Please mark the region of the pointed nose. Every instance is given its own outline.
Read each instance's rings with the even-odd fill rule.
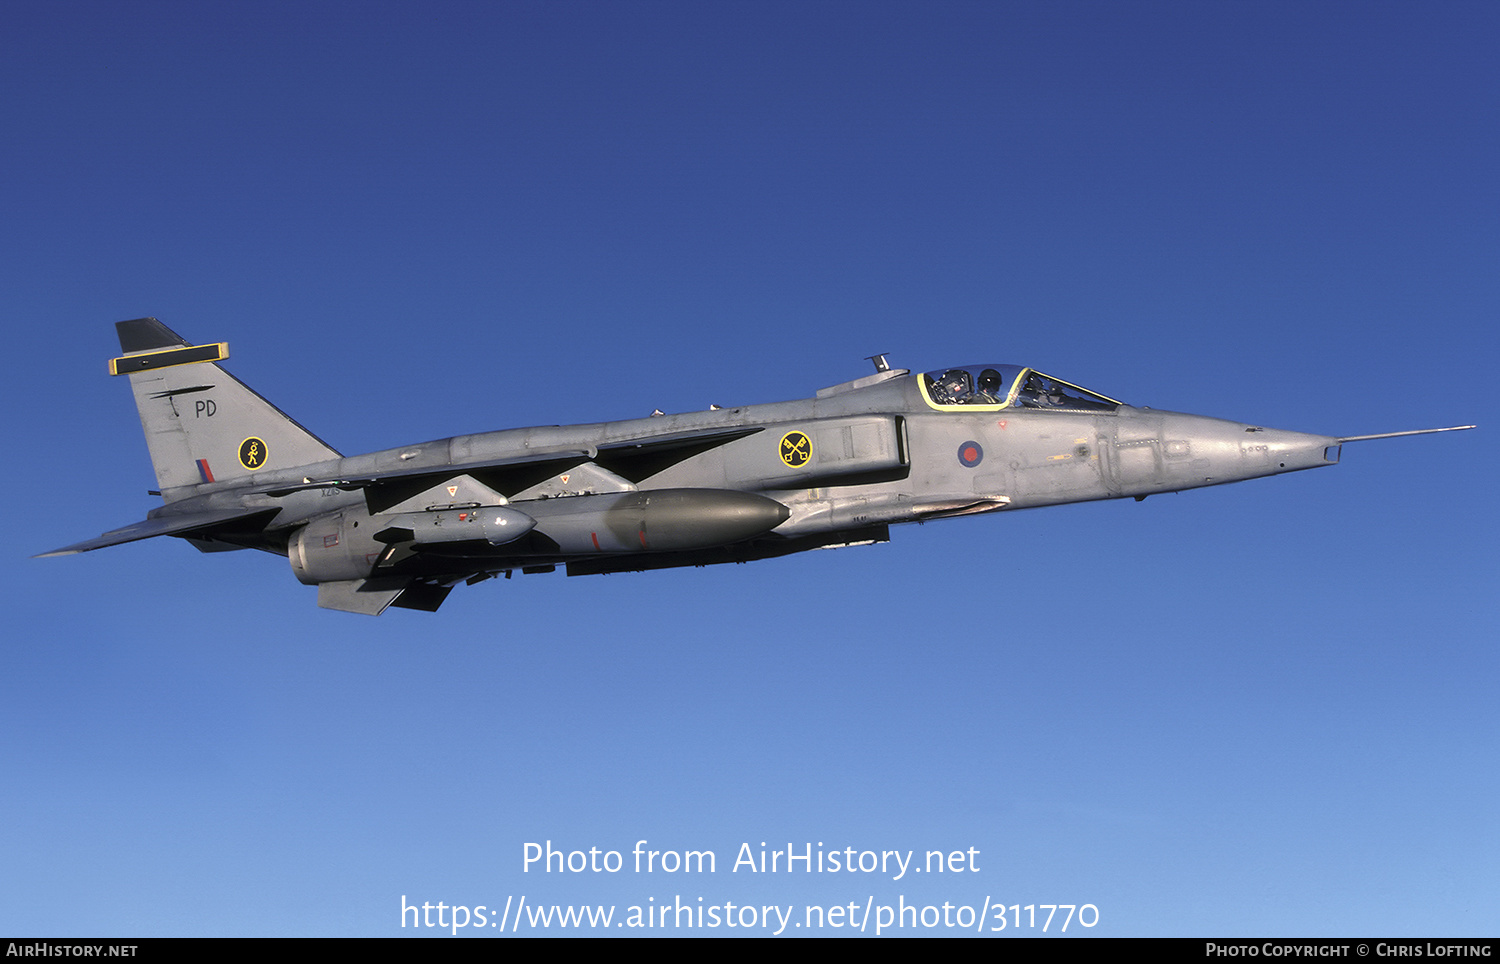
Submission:
[[[1269,472],[1256,472],[1251,474],[1272,474],[1313,468],[1338,462],[1340,446],[1337,438],[1254,426],[1243,426],[1244,439],[1241,443],[1241,455],[1246,468],[1265,467]]]
[[[1333,437],[1295,432],[1189,414],[1122,410],[1115,436],[1115,466],[1123,495],[1134,495],[1229,483],[1337,463],[1340,443]]]

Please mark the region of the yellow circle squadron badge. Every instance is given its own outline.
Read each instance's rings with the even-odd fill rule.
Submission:
[[[799,468],[805,465],[810,460],[811,452],[811,442],[809,437],[801,431],[792,431],[783,436],[780,442],[780,456],[784,463],[793,468]]]
[[[266,442],[256,437],[251,437],[244,440],[239,447],[238,456],[241,465],[250,470],[255,470],[263,466],[267,456]]]

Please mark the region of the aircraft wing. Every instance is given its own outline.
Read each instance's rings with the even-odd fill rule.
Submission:
[[[761,426],[746,426],[718,431],[690,431],[603,443],[598,447],[601,452],[627,453],[634,452],[657,452],[718,446],[763,431]]]
[[[715,431],[696,431],[606,442],[584,448],[529,453],[525,455],[398,468],[362,475],[274,484],[257,490],[273,497],[282,497],[300,491],[319,488],[364,489],[373,511],[388,506],[445,480],[461,475],[472,475],[509,492],[519,491],[554,474],[594,461],[634,482],[684,458],[764,430],[757,426]]]
[[[282,497],[299,491],[322,488],[335,488],[351,490],[469,474],[478,471],[521,467],[572,465],[591,460],[598,454],[593,448],[498,459],[456,462],[439,466],[426,465],[394,469],[371,474],[327,479],[306,479],[302,482],[291,484],[276,484],[255,490],[274,497]]]
[[[514,480],[512,487],[522,488],[557,472],[598,459],[625,469],[651,467],[641,475],[700,452],[763,430],[759,427],[744,427],[721,431],[690,432],[609,442],[597,447],[531,453],[521,456],[399,468],[364,475],[273,484],[246,490],[276,497],[318,488],[365,489],[372,507],[387,506],[449,478],[467,474],[487,476],[497,472]],[[164,535],[184,535],[213,529],[275,511],[264,508],[240,508],[212,510],[151,519],[102,534],[95,538],[40,554],[36,558],[74,554]]]
[[[203,511],[188,514],[150,519],[107,532],[95,538],[33,556],[39,558],[74,554],[164,535],[182,535],[220,527],[229,523],[267,514],[267,510],[263,507],[254,509],[236,508]]]

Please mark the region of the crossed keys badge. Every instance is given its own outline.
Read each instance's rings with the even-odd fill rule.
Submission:
[[[780,456],[784,463],[793,468],[799,468],[803,466],[809,461],[811,454],[811,441],[805,433],[798,431],[792,431],[783,436],[780,442]]]

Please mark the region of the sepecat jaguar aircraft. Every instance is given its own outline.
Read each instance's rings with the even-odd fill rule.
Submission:
[[[1335,464],[1345,442],[1466,429],[1473,425],[1333,438],[1133,406],[1024,366],[976,363],[912,374],[874,355],[875,373],[821,390],[809,399],[584,425],[523,428],[467,435],[346,458],[224,370],[227,344],[191,345],[154,317],[117,323],[122,353],[109,367],[131,383],[164,503],[141,522],[42,555],[66,555],[169,534],[208,552],[253,548],[286,556],[297,579],[317,588],[320,607],[376,615],[390,606],[435,611],[457,583],[565,568],[569,576],[758,560],[807,550],[887,542],[892,524],[1112,498],[1136,498]]]

